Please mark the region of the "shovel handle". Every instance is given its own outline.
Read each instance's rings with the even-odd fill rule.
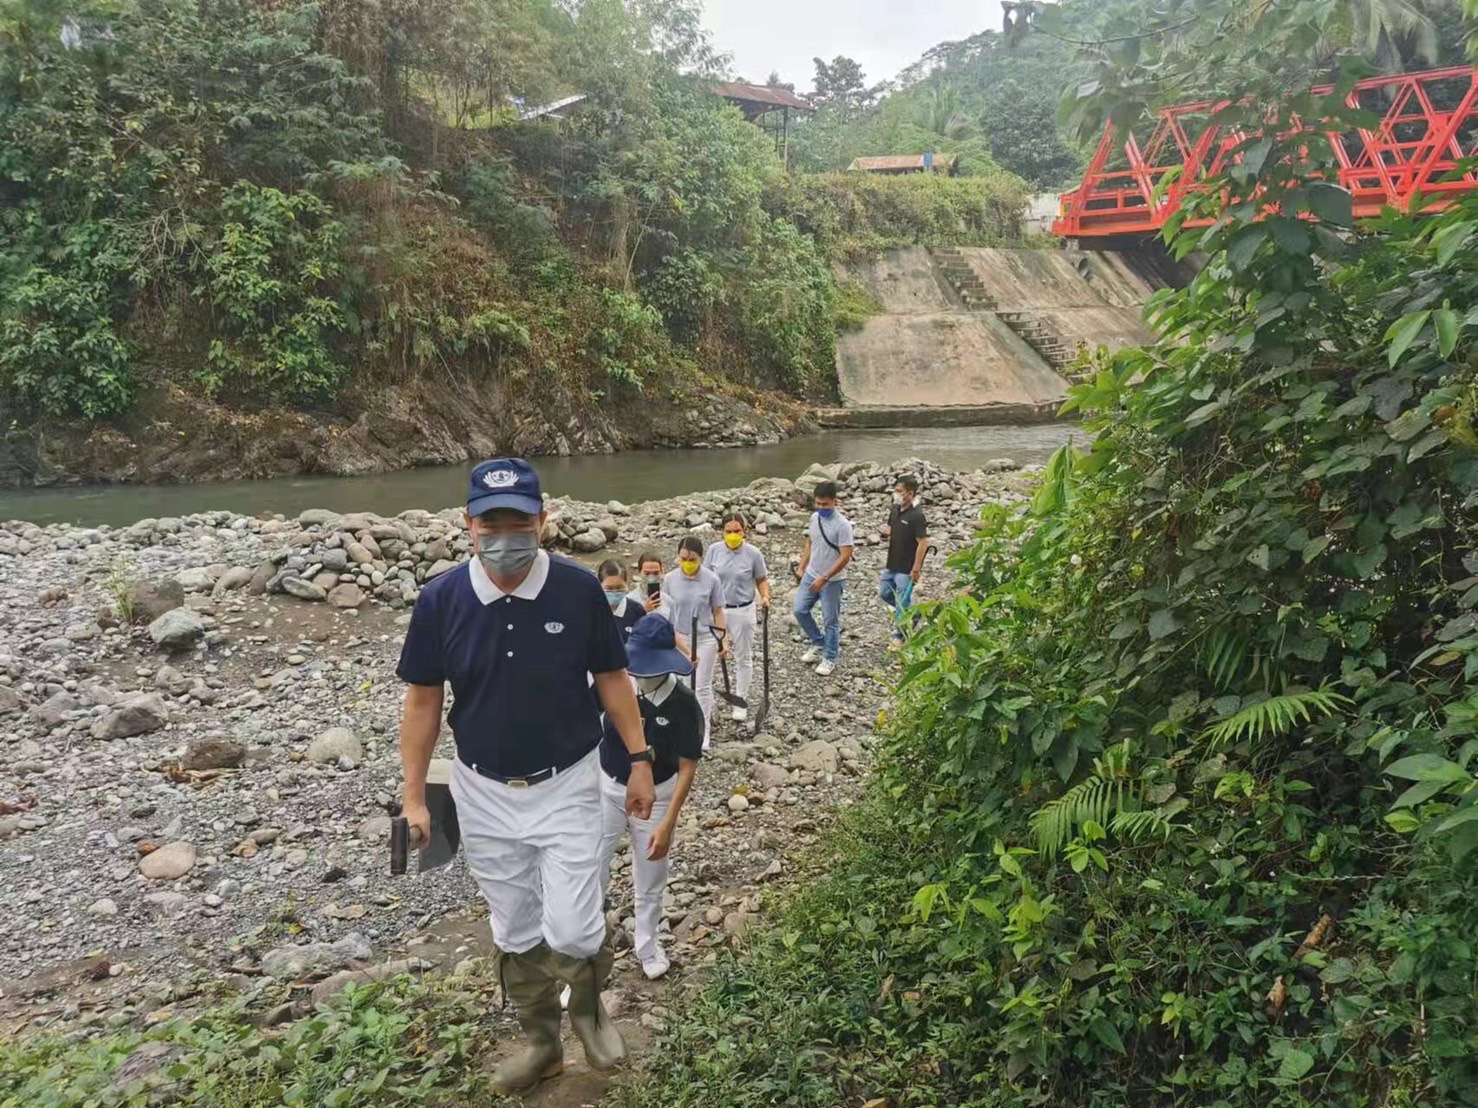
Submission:
[[[401,876],[407,872],[410,835],[408,820],[402,816],[392,817],[390,842],[391,850],[391,860],[390,871],[392,876]]]

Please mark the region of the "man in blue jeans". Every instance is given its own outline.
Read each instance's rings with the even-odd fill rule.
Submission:
[[[879,582],[879,598],[894,610],[895,619],[890,650],[899,650],[903,645],[906,626],[910,621],[906,614],[912,603],[913,591],[921,579],[923,565],[929,550],[927,523],[922,509],[916,505],[918,479],[905,473],[895,482],[893,503],[889,521],[883,532],[889,543],[887,559]]]
[[[852,524],[836,510],[837,486],[833,481],[823,481],[816,486],[813,495],[815,510],[808,524],[807,536],[799,561],[800,585],[795,596],[794,611],[798,624],[813,647],[801,658],[806,665],[820,661],[816,669],[817,675],[828,676],[834,672],[840,651],[840,619],[847,567],[853,557],[854,537]],[[811,610],[819,603],[822,608],[825,634],[817,626]]]

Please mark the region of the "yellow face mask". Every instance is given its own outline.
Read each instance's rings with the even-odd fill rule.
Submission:
[[[724,541],[727,547],[732,550],[737,550],[744,542],[744,536],[740,533],[726,533],[724,536]]]
[[[680,566],[683,572],[689,576],[694,576],[698,573],[700,566],[700,561],[689,559],[681,559]]]

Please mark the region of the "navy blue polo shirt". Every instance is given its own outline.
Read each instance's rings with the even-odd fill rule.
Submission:
[[[526,581],[506,596],[486,576],[475,559],[425,585],[415,605],[397,669],[398,676],[409,684],[434,686],[450,683],[454,701],[448,716],[459,757],[464,762],[510,778],[574,764],[598,746],[602,735],[600,712],[588,675],[624,670],[626,657],[621,634],[597,577],[576,563],[541,551]]]
[[[629,638],[631,630],[638,621],[647,614],[643,605],[628,596],[623,599],[621,607],[613,610],[613,616],[620,630],[623,643]]]

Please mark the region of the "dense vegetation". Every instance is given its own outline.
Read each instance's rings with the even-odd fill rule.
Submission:
[[[957,155],[963,175],[1005,169],[1039,190],[1057,190],[1076,183],[1098,135],[1059,120],[1059,105],[1066,90],[1089,86],[1096,65],[1126,57],[1137,44],[1138,15],[1106,0],[1062,0],[1032,35],[1021,36],[1026,20],[1018,17],[1006,30],[990,30],[934,47],[894,80],[871,85],[858,63],[848,58],[818,59],[810,97],[820,110],[797,127],[794,144],[798,166],[817,171],[843,169],[856,157],[883,154],[917,154],[929,151]],[[1327,41],[1359,46],[1381,69],[1395,71],[1463,61],[1458,0],[1361,0],[1355,3],[1329,4],[1321,30]],[[1221,75],[1207,72],[1204,81],[1186,83],[1187,94],[1221,93]],[[1016,5],[1024,17],[1031,5]]]
[[[323,403],[395,383],[496,390],[514,399],[559,397],[574,411],[595,400],[633,403],[702,373],[803,396],[832,388],[835,326],[834,250],[946,237],[999,242],[1015,233],[1021,184],[1003,173],[950,191],[787,181],[769,139],[705,89],[704,78],[722,73],[686,0],[587,0],[572,6],[548,0],[220,0],[7,0],[0,4],[0,398],[14,413],[103,418],[128,410],[142,390],[161,385],[233,403]],[[520,115],[576,91],[589,94],[568,122]]]
[[[1248,133],[1243,162],[1207,194],[1241,196],[1209,230],[1179,233],[1174,244],[1212,259],[1193,285],[1157,302],[1158,346],[1099,358],[1096,375],[1071,393],[1096,439],[1056,457],[1030,514],[987,511],[976,543],[953,563],[966,591],[938,605],[911,646],[879,780],[815,883],[746,953],[724,966],[656,1053],[662,1059],[624,1102],[684,1106],[891,1104],[1171,1106],[1455,1105],[1478,1103],[1478,530],[1478,262],[1478,198],[1421,220],[1399,213],[1352,232],[1347,193],[1291,174],[1283,155],[1307,142],[1316,161],[1330,154],[1293,119],[1361,118],[1303,91],[1334,67],[1347,82],[1370,67],[1330,35],[1329,4],[1192,1],[1126,6],[1140,37],[1100,56],[1089,118],[1151,88],[1168,97],[1211,79],[1250,98],[1227,115]]]

